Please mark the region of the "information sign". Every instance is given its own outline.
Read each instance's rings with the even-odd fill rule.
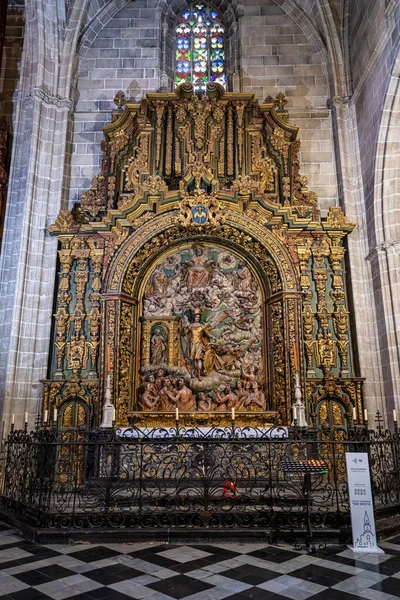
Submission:
[[[353,546],[349,546],[355,553],[384,553],[377,545],[371,486],[368,455],[367,453],[355,452],[346,452],[346,461],[351,518],[352,528]]]

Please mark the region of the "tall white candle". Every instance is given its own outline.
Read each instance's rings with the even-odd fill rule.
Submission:
[[[116,420],[116,410],[114,405],[113,408],[113,418],[112,416],[114,423]]]
[[[177,422],[179,419],[179,410],[177,406],[175,409],[175,418]]]
[[[14,425],[15,421],[15,414],[12,414],[11,424]]]
[[[24,423],[28,423],[28,412],[26,411],[25,410]]]
[[[48,421],[48,412],[47,408],[44,412],[44,423],[47,423]]]
[[[355,421],[357,418],[357,414],[356,409],[357,408],[353,407],[353,420]]]
[[[396,424],[397,422],[397,415],[396,410],[393,410],[393,419]]]
[[[231,412],[232,416],[232,420],[235,420],[235,409],[236,408],[232,407],[232,411]]]
[[[364,421],[367,422],[368,422],[368,413],[367,409],[364,409]]]
[[[297,420],[297,409],[296,405],[293,405],[293,418],[296,422]]]
[[[53,416],[53,420],[56,421],[57,421],[57,408],[54,408]]]

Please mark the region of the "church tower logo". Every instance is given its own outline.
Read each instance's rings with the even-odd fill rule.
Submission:
[[[375,544],[374,540],[375,536],[372,530],[370,519],[366,510],[364,516],[364,521],[363,532],[360,536],[356,541],[355,548],[372,548]]]

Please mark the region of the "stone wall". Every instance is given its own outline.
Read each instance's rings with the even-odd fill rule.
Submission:
[[[76,102],[73,120],[71,174],[69,196],[71,203],[79,201],[81,193],[90,186],[91,179],[98,171],[101,159],[100,144],[102,137],[102,127],[110,121],[111,111],[116,109],[113,99],[118,90],[122,90],[131,101],[139,101],[146,91],[156,91],[160,86],[160,52],[161,36],[159,15],[156,10],[157,0],[136,0],[127,4],[108,21],[88,48],[81,49],[77,82],[75,96]]]
[[[331,115],[327,107],[329,89],[322,54],[301,28],[272,0],[267,0],[261,3],[256,0],[245,0],[244,5],[244,14],[240,21],[241,67],[241,78],[243,91],[254,93],[260,101],[269,95],[275,96],[279,92],[284,92],[287,97],[291,122],[299,126],[302,145],[301,159],[302,171],[309,179],[309,187],[317,193],[321,209],[325,210],[328,206],[337,204],[337,184]]]
[[[20,67],[22,56],[24,29],[24,11],[23,2],[9,3],[6,23],[6,27],[1,68],[0,85],[0,114],[8,120],[12,128],[12,118],[15,104],[13,101],[16,95],[20,76]]]
[[[395,70],[395,63],[400,51],[400,5],[395,1],[376,2],[372,0],[351,4],[348,41],[353,93],[352,100],[355,110],[363,194],[364,221],[362,230],[359,234],[365,238],[364,259],[367,263],[370,274],[369,296],[363,300],[367,303],[371,300],[374,312],[375,338],[374,343],[377,347],[379,363],[383,411],[390,415],[393,408],[399,410],[400,386],[400,294],[398,273],[400,240],[400,211],[395,209],[399,194],[394,191],[400,187],[396,182],[400,177],[400,153],[398,149],[400,117],[399,113],[400,99],[398,80],[399,69]],[[364,358],[364,365],[368,360],[368,350],[362,348],[360,353]],[[364,375],[370,377],[368,370],[364,369]]]
[[[322,210],[337,202],[337,189],[331,116],[327,106],[329,91],[321,53],[300,28],[273,0],[267,0],[261,4],[255,0],[245,0],[242,15],[239,19],[241,65],[240,84],[242,91],[254,93],[259,100],[282,91],[286,94],[292,122],[301,128],[303,173],[309,178],[309,187],[317,192]],[[71,203],[78,201],[82,192],[89,187],[91,178],[98,172],[101,156],[100,151],[101,129],[109,119],[115,93],[121,88],[132,100],[138,100],[147,90],[154,91],[160,87],[161,66],[160,61],[161,33],[154,0],[141,0],[125,5],[105,26],[94,40],[84,56],[80,57],[74,120],[70,189],[69,198]]]
[[[356,109],[361,165],[362,170],[369,245],[371,250],[376,246],[374,200],[374,176],[376,148],[384,103],[391,72],[400,47],[400,7],[396,1],[378,2],[371,0],[363,0],[363,2],[353,2],[351,6],[349,33],[349,50],[352,80],[353,84],[353,99]]]

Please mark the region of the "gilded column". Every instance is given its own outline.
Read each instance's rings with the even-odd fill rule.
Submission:
[[[333,316],[335,333],[337,338],[337,344],[340,361],[340,372],[341,376],[349,376],[350,372],[348,366],[349,327],[348,312],[346,307],[343,277],[343,268],[342,268],[345,250],[341,245],[341,240],[345,235],[341,232],[329,232],[330,242],[330,250],[329,259],[332,270],[332,288],[331,295],[334,305],[334,311]]]
[[[59,274],[59,281],[57,299],[57,310],[54,316],[55,317],[56,339],[55,343],[56,351],[56,369],[53,375],[55,379],[64,379],[64,361],[68,329],[70,316],[68,307],[72,297],[70,290],[70,275],[73,259],[71,251],[68,247],[69,243],[66,241],[62,241],[62,249],[58,252],[61,270]]]
[[[303,322],[304,348],[306,361],[307,377],[311,377],[315,376],[315,372],[313,368],[313,350],[315,330],[315,314],[312,305],[312,300],[313,294],[311,289],[310,270],[310,263],[312,239],[308,237],[306,238],[298,238],[297,241],[296,249],[299,260],[300,272],[300,284],[303,294],[302,316]]]

